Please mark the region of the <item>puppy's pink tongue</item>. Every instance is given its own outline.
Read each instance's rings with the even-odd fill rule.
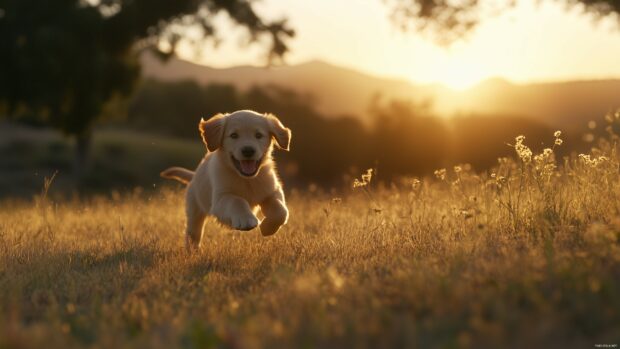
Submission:
[[[240,164],[241,170],[244,174],[249,175],[253,174],[256,170],[257,165],[257,161],[253,160],[239,160]]]

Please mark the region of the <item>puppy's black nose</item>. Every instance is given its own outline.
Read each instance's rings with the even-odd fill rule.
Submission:
[[[245,147],[241,149],[241,153],[242,153],[244,157],[248,158],[252,157],[255,153],[255,149],[252,147]]]

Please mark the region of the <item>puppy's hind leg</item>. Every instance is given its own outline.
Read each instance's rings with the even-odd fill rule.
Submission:
[[[186,205],[186,216],[187,220],[186,225],[186,248],[189,250],[196,250],[200,248],[201,241],[203,233],[203,227],[206,215],[201,209],[194,201],[192,198],[188,198]]]

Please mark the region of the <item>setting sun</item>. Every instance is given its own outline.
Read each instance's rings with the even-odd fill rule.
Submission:
[[[299,1],[269,0],[256,4],[260,11],[271,18],[286,17],[297,26],[296,37],[290,42],[291,52],[285,61],[292,65],[314,60],[319,60],[378,76],[405,79],[418,84],[443,84],[457,90],[466,89],[485,79],[496,77],[519,83],[581,79],[596,79],[620,76],[620,68],[615,59],[620,55],[620,37],[615,29],[618,25],[608,18],[595,24],[578,9],[567,10],[560,4],[549,2],[538,3],[533,0],[520,1],[514,9],[488,20],[468,36],[448,47],[441,47],[422,34],[401,32],[390,22],[388,10],[380,1],[366,2],[351,12],[348,4],[328,1],[303,2]],[[239,65],[264,66],[264,55],[253,46],[241,53],[239,43],[242,39],[224,41],[215,51],[212,47],[205,47],[205,54],[198,58],[191,49],[181,50],[180,55],[184,58],[214,67],[224,68]],[[244,34],[231,26],[228,35],[236,32],[240,38]],[[586,66],[583,61],[593,61]],[[219,22],[227,22],[223,17]]]
[[[489,76],[483,76],[481,72],[475,67],[467,66],[461,64],[456,60],[448,61],[433,67],[433,74],[437,77],[436,83],[444,85],[454,90],[465,90],[475,85]]]

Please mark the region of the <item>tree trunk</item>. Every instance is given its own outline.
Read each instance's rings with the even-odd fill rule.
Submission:
[[[77,135],[76,134],[75,153],[75,159],[74,170],[76,178],[80,183],[84,176],[88,171],[90,163],[90,152],[92,141],[92,135],[91,131],[85,131]]]

